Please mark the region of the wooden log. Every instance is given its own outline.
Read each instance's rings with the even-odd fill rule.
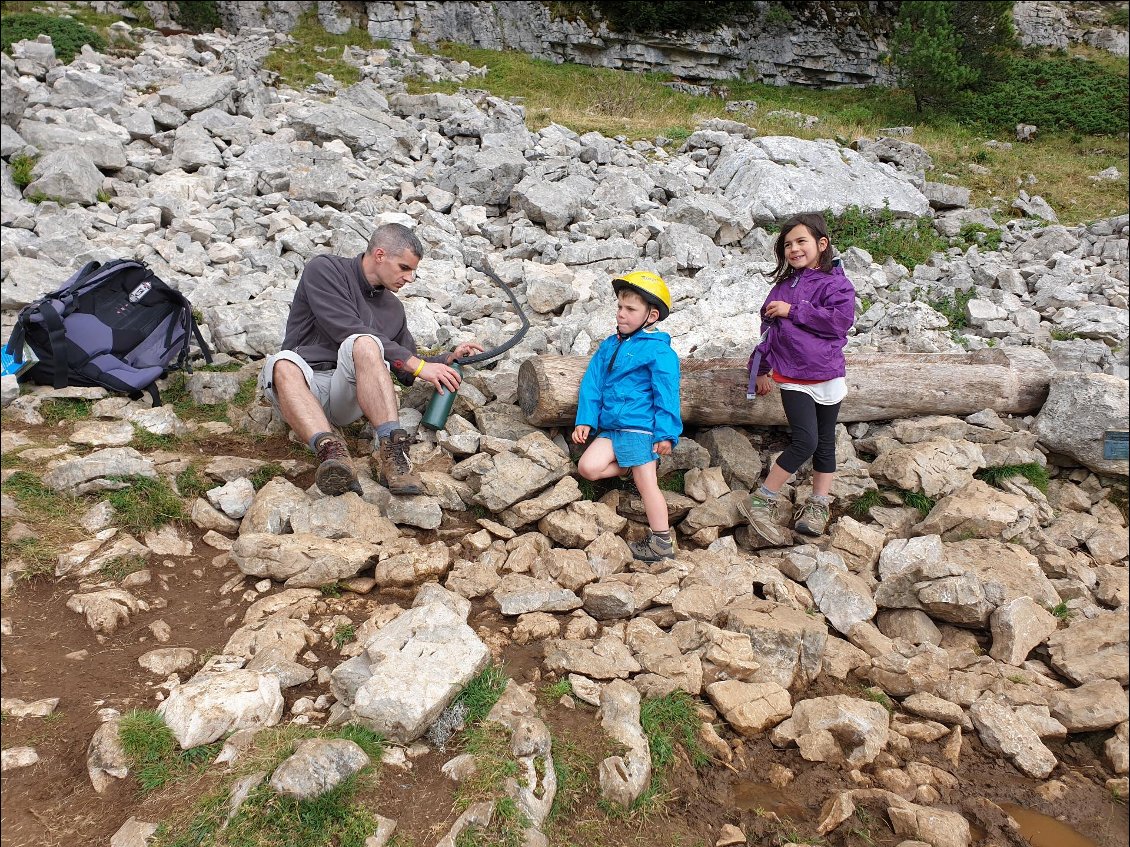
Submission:
[[[869,353],[847,355],[848,395],[840,409],[840,422],[885,420],[936,414],[962,416],[990,408],[1002,414],[1023,415],[1038,412],[1046,398],[1054,367],[1042,350],[1026,347],[988,349],[966,354]],[[786,421],[778,390],[752,401],[746,398],[747,374],[744,359],[685,360],[681,361],[681,409],[684,425],[784,425]],[[519,404],[530,424],[537,426],[573,426],[580,382],[590,358],[542,356],[525,360],[519,369],[517,390]]]

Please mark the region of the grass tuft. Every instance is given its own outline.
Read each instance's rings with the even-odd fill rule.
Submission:
[[[137,553],[113,558],[102,565],[99,570],[99,574],[103,579],[118,582],[127,576],[143,569],[148,565],[145,558]]]
[[[975,473],[975,477],[991,485],[999,487],[1002,482],[1010,478],[1018,475],[1023,477],[1041,492],[1046,494],[1049,482],[1049,477],[1046,467],[1037,463],[1033,462],[1019,465],[1013,465],[997,466],[985,468]]]
[[[194,464],[190,464],[187,468],[176,475],[175,480],[176,488],[182,497],[189,499],[193,499],[204,496],[213,486],[209,480],[202,476],[198,467]]]
[[[59,494],[46,486],[34,475],[26,471],[17,471],[3,483],[3,492],[14,498],[26,516],[34,520],[48,520],[63,519],[76,514],[77,502],[74,498]]]
[[[39,411],[47,425],[53,426],[63,421],[73,421],[91,419],[93,402],[89,400],[70,398],[59,398],[44,400],[39,407]]]
[[[134,476],[111,478],[130,483],[126,488],[108,492],[106,497],[115,509],[115,524],[131,533],[136,534],[161,527],[171,522],[182,521],[185,517],[183,502],[163,477],[153,478]]]
[[[709,765],[710,759],[698,741],[698,732],[702,722],[695,709],[693,699],[685,691],[677,691],[660,698],[649,698],[642,701],[640,712],[640,723],[650,746],[653,768],[657,771],[663,770],[674,761],[676,746],[682,746],[696,768]]]
[[[917,509],[924,517],[930,513],[936,504],[936,500],[927,496],[925,493],[900,490],[898,492],[904,504]]]
[[[389,47],[389,41],[374,39],[358,27],[351,27],[345,34],[331,34],[320,25],[316,12],[309,11],[302,14],[289,34],[293,42],[273,49],[264,60],[264,68],[279,75],[280,82],[300,90],[316,82],[316,73],[328,74],[344,86],[352,85],[360,79],[360,69],[345,61],[342,56],[346,47],[355,46],[367,50]]]
[[[484,720],[505,689],[508,679],[501,665],[490,664],[465,686],[452,703],[462,703],[467,709],[465,720],[466,726],[475,726]]]
[[[12,179],[16,186],[22,189],[29,185],[33,180],[32,172],[38,158],[21,153],[12,157],[9,162],[10,166]]]
[[[334,646],[339,650],[347,643],[356,639],[356,628],[354,624],[349,624],[341,624],[335,630],[332,639]]]
[[[274,478],[285,475],[285,470],[279,463],[271,462],[259,467],[248,476],[256,492],[264,486]]]
[[[573,694],[571,683],[567,677],[563,677],[555,682],[547,684],[540,689],[539,693],[544,701],[551,702],[557,702],[561,697]]]
[[[149,793],[170,783],[184,778],[196,769],[205,767],[219,752],[220,744],[203,745],[184,751],[179,750],[171,731],[157,712],[152,710],[134,710],[123,716],[119,726],[119,737],[127,759],[143,793]]]
[[[882,504],[883,500],[882,494],[876,489],[867,490],[853,502],[850,508],[851,513],[858,518],[869,516],[871,509]]]
[[[867,687],[862,689],[861,696],[866,700],[880,704],[889,713],[893,714],[896,708],[895,702],[883,691],[879,688],[875,687]]]

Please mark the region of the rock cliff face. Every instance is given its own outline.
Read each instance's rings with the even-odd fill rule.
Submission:
[[[893,85],[892,67],[882,60],[900,3],[890,0],[812,3],[795,8],[776,2],[748,2],[748,13],[733,26],[705,32],[635,34],[613,32],[605,22],[591,16],[561,15],[549,4],[532,0],[489,2],[459,0],[400,3],[333,0],[221,0],[216,4],[226,27],[234,32],[247,25],[289,32],[303,13],[315,9],[325,30],[339,34],[356,25],[376,37],[398,42],[414,39],[431,44],[448,41],[499,50],[517,50],[542,59],[637,71],[665,71],[684,81],[708,85],[741,78],[770,84],[820,87]],[[1127,55],[1127,31],[1108,26],[1101,4],[1054,2],[1015,2],[1013,14],[1020,44],[1059,48],[1081,42],[1123,56]],[[175,26],[166,2],[145,3],[159,26]]]

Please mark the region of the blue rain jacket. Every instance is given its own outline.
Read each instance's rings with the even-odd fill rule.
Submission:
[[[595,433],[603,430],[638,429],[652,432],[653,444],[666,440],[675,445],[682,430],[680,403],[680,371],[678,357],[670,346],[671,338],[666,332],[640,331],[623,341],[616,334],[603,341],[590,361],[580,386],[576,426],[591,426]]]

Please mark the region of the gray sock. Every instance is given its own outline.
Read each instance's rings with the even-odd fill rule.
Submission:
[[[775,500],[778,496],[778,492],[771,491],[763,484],[759,486],[756,494],[766,500],[771,501]]]
[[[312,452],[316,452],[317,450],[316,444],[324,437],[332,436],[332,433],[327,431],[323,431],[314,434],[307,443]]]
[[[820,495],[812,494],[809,499],[814,502],[825,507],[829,507],[831,503],[832,499],[831,495]]]
[[[401,428],[400,420],[395,420],[391,421],[387,421],[376,426],[376,433],[378,440],[386,438],[395,430]]]

